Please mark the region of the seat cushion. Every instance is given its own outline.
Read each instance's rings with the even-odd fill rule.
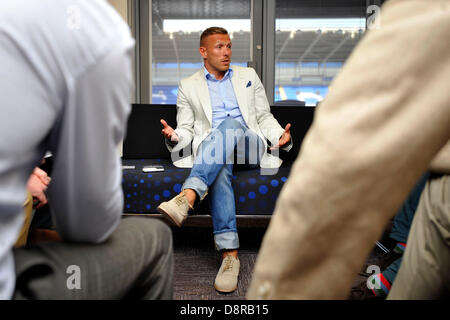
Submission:
[[[125,199],[124,210],[125,213],[140,213],[145,214],[158,213],[156,208],[162,201],[166,201],[170,199],[180,192],[183,183],[190,173],[190,169],[175,168],[170,159],[124,159],[121,163],[125,166],[135,166],[135,169],[124,169],[122,184]],[[278,195],[289,174],[292,163],[285,161],[276,174],[272,175],[260,175],[260,169],[235,170],[233,177],[233,186],[235,193],[236,211],[237,215],[272,215]],[[161,172],[154,172],[146,173],[142,172],[142,168],[146,165],[153,165],[155,164],[164,165],[165,171]],[[194,214],[210,214],[209,204],[207,198],[195,209]]]

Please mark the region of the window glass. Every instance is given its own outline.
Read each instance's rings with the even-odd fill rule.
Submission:
[[[306,0],[302,1],[292,0],[277,0],[276,4],[275,37],[276,46],[275,53],[275,91],[274,100],[276,104],[290,104],[308,106],[316,106],[327,94],[329,85],[341,69],[354,48],[365,32],[366,26],[366,1],[356,1]]]
[[[204,65],[198,51],[200,35],[204,29],[213,26],[218,26],[227,29],[233,42],[232,64],[247,66],[251,59],[251,0],[204,1],[192,0],[152,0],[152,104],[175,104],[178,90],[178,84],[180,80],[191,75],[200,69]]]

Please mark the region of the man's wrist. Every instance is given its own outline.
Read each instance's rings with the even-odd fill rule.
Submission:
[[[167,142],[169,146],[173,147],[174,146],[178,144],[178,141],[173,141],[170,139],[166,139]]]

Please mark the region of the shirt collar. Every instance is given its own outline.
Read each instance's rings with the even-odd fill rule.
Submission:
[[[205,66],[203,66],[204,73],[207,80],[211,80],[218,81],[213,74],[209,73]],[[229,76],[231,80],[233,74],[233,70],[231,66],[229,68],[222,79],[220,80],[224,80],[227,76]]]

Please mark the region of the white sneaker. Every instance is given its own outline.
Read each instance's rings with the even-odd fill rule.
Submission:
[[[194,209],[190,205],[185,194],[184,193],[180,193],[169,201],[161,203],[157,208],[158,212],[159,212],[169,220],[179,227],[181,227],[182,223],[187,219],[189,209]]]
[[[238,278],[240,267],[240,263],[239,259],[231,255],[227,255],[223,260],[215,280],[214,286],[217,291],[225,293],[230,293],[237,289]]]

